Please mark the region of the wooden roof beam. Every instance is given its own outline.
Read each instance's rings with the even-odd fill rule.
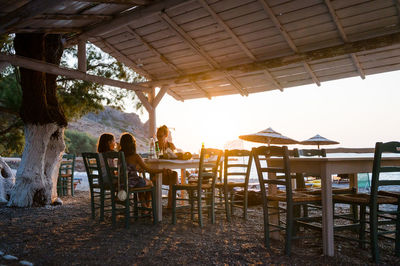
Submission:
[[[44,14],[36,16],[35,15],[34,19],[55,20],[91,20],[95,19],[102,20],[109,20],[113,18],[112,16],[107,15],[87,14]]]
[[[62,68],[54,64],[52,64],[38,60],[15,55],[8,55],[0,52],[0,61],[8,62],[13,65],[37,71],[51,74],[56,75],[64,76],[72,78],[111,86],[116,87],[123,88],[134,91],[145,91],[145,92],[149,91],[149,88],[133,83],[129,83],[88,74],[77,70]]]
[[[353,53],[363,52],[400,44],[400,32],[381,36],[338,45],[305,52],[300,52],[296,54],[249,63],[215,70],[186,75],[175,78],[161,80],[157,80],[150,82],[142,82],[137,84],[144,84],[154,86],[171,86],[174,84],[180,84],[189,83],[193,81],[202,81],[222,77],[227,73],[237,75],[265,70],[266,69],[272,69],[305,62],[309,62],[346,55]]]
[[[224,28],[224,29],[229,35],[236,43],[246,54],[246,55],[254,61],[256,61],[256,58],[252,53],[245,45],[237,36],[225,22],[221,19],[219,15],[215,13],[207,3],[205,0],[198,0],[198,1],[211,15],[217,22],[220,26]]]
[[[331,3],[330,0],[325,0],[325,3],[328,8],[330,14],[336,26],[343,41],[347,43],[349,40],[340,21],[340,20],[337,15],[336,12]],[[351,58],[354,64],[362,79],[365,79],[365,73],[355,53],[351,53]]]
[[[272,75],[267,69],[264,69],[263,71],[265,76],[267,76],[267,78],[271,80],[276,88],[283,92],[284,89],[283,88],[276,80]]]
[[[114,4],[133,5],[146,5],[151,3],[153,1],[149,0],[76,0],[74,1],[83,2],[97,3]]]
[[[107,47],[111,50],[118,56],[118,60],[126,64],[127,66],[131,68],[136,72],[143,76],[147,79],[152,79],[152,76],[144,70],[138,67],[138,63],[137,63],[126,56],[122,54],[122,53],[106,40],[99,37],[99,38],[96,39],[101,42]]]
[[[160,53],[151,45],[146,41],[133,29],[128,26],[126,26],[126,30],[130,33],[149,50],[163,62],[169,67],[179,74],[179,75],[183,75],[184,73],[174,64],[168,60],[165,56]],[[211,99],[211,98],[208,93],[204,90],[197,84],[193,82],[192,81],[192,86],[199,90],[203,92],[207,98]]]
[[[160,15],[161,18],[170,29],[176,33],[178,37],[179,37],[193,50],[204,58],[211,68],[216,69],[220,67],[218,63],[205,52],[189,35],[185,32],[171,19],[169,17],[164,11]],[[225,76],[232,85],[238,90],[241,95],[247,96],[248,92],[231,76],[227,73],[226,72]]]
[[[314,72],[309,65],[310,64],[308,64],[304,62],[303,65],[306,70],[312,78],[315,84],[316,82],[317,86],[320,86],[321,85],[319,80],[316,76]]]
[[[58,5],[60,5],[66,2],[68,2],[71,0],[56,0],[58,1],[50,0],[33,0],[28,2],[28,3],[4,16],[0,17],[0,34],[3,34],[9,32],[21,22],[47,11]]]
[[[276,16],[271,8],[265,0],[259,0],[259,1],[273,23],[278,30],[284,38],[293,51],[296,53],[298,52],[298,49],[291,38],[288,33],[284,28]]]
[[[183,102],[184,102],[184,98],[179,95],[176,93],[170,88],[169,87],[167,93],[177,100]]]
[[[294,42],[278,19],[274,13],[272,9],[265,0],[259,0],[259,1],[262,5],[264,9],[275,26],[284,38],[292,50],[296,53],[300,52]],[[320,82],[313,71],[312,72],[311,68],[306,61],[303,64],[305,68],[310,75],[310,76],[317,85],[320,86]]]
[[[68,41],[68,45],[76,44],[79,38],[86,39],[90,37],[96,36],[103,35],[111,31],[114,31],[129,24],[133,24],[137,21],[143,20],[145,17],[159,14],[163,10],[170,9],[168,8],[176,7],[180,5],[189,4],[195,0],[165,0],[163,1],[158,1],[153,4],[145,6],[138,7],[128,12],[122,14],[109,21],[103,22],[87,28],[81,35],[75,36]]]

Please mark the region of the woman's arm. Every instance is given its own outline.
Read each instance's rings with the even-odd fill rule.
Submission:
[[[152,174],[162,173],[164,169],[154,169],[147,166],[140,155],[136,154],[135,156],[135,160],[136,162],[140,167],[140,168],[149,173]]]

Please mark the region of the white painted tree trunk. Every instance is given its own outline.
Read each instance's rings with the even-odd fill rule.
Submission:
[[[13,186],[15,181],[15,177],[11,169],[1,156],[0,159],[0,203],[3,203],[8,201],[7,196],[10,192]]]
[[[8,206],[22,207],[39,206],[50,204],[52,201],[52,191],[54,188],[53,184],[57,177],[57,173],[56,169],[61,159],[61,155],[64,150],[65,146],[63,139],[63,133],[64,129],[59,127],[56,123],[41,125],[25,124],[25,145],[23,154],[20,165],[17,171],[16,178],[16,182],[11,192],[10,199]]]

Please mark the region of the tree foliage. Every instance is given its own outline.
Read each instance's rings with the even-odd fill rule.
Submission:
[[[81,156],[82,151],[83,152],[96,152],[97,138],[94,137],[85,132],[81,132],[73,130],[66,130],[65,133],[64,137],[66,145],[66,152],[71,154],[75,154],[77,156]]]
[[[134,92],[126,90],[59,76],[57,79],[57,97],[66,117],[69,121],[77,119],[90,112],[96,112],[103,110],[103,106],[106,105],[122,110],[124,105],[128,104],[136,106],[137,109],[141,108],[140,102],[136,100]],[[24,146],[23,125],[19,115],[19,111],[22,99],[22,92],[19,84],[18,69],[9,66],[0,73],[0,154],[3,156],[11,156],[20,155]],[[87,59],[87,73],[108,78],[121,80],[128,82],[134,82],[143,78],[107,54],[104,53],[94,45],[88,44],[86,49]],[[77,47],[71,47],[64,50],[60,65],[69,68],[77,68]],[[10,35],[0,36],[0,51],[13,54],[13,47],[12,43],[14,36]]]

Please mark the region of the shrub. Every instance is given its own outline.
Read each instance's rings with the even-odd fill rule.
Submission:
[[[70,154],[74,154],[77,156],[81,156],[82,151],[83,152],[94,152],[96,151],[97,139],[94,137],[85,132],[81,132],[73,130],[66,130],[65,133],[66,152]]]

